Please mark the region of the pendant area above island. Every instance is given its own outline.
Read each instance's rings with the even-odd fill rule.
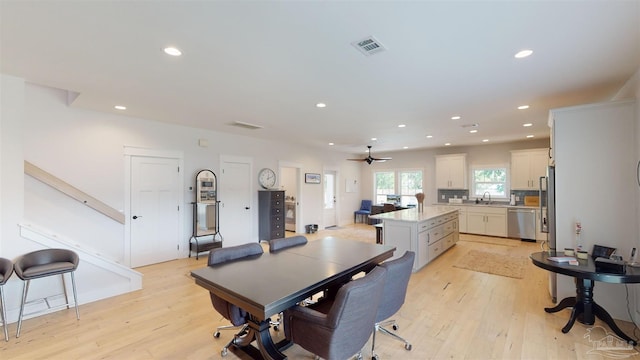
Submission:
[[[429,206],[420,211],[416,208],[395,211],[370,216],[370,218],[382,220],[383,224],[383,241],[385,245],[395,246],[396,250],[393,258],[401,257],[406,251],[413,251],[416,255],[413,268],[413,272],[417,271],[455,244],[459,238],[458,210],[444,206]]]

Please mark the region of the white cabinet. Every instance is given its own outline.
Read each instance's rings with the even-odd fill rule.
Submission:
[[[539,187],[539,178],[546,175],[546,170],[549,160],[549,150],[545,148],[541,149],[518,150],[511,152],[511,190],[537,190]]]
[[[416,253],[416,257],[414,261],[413,271],[417,271],[456,243],[459,239],[458,226],[458,215],[454,212],[419,221],[408,221],[388,219],[383,219],[384,223],[384,241],[385,245],[395,246],[394,258],[401,257],[408,249]]]
[[[467,233],[493,236],[506,237],[507,235],[507,219],[506,208],[477,206],[467,208],[467,220],[466,229]]]
[[[467,183],[466,154],[455,154],[451,155],[444,155],[436,156],[436,187],[439,189],[467,189]]]
[[[467,210],[468,206],[443,205],[438,205],[441,206],[446,206],[450,208],[458,210],[458,220],[456,224],[458,231],[463,233],[467,232]]]

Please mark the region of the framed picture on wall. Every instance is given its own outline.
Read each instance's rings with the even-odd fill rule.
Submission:
[[[305,183],[316,184],[320,184],[321,182],[321,175],[316,173],[305,173]]]

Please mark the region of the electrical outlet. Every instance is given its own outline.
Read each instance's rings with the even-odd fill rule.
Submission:
[[[462,198],[463,200],[467,200],[467,196],[465,195],[463,195]]]
[[[515,197],[516,201],[520,201],[520,197],[518,196]]]
[[[443,200],[445,200],[445,195],[442,195],[441,198]]]

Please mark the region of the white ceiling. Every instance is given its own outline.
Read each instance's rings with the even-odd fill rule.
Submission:
[[[79,94],[72,106],[263,138],[295,142],[346,152],[365,152],[367,144],[373,144],[373,152],[444,146],[447,141],[454,145],[476,145],[486,138],[492,143],[523,140],[527,134],[548,138],[547,118],[549,109],[610,99],[640,66],[640,1],[470,1],[466,2],[268,1],[112,1],[1,1],[1,73],[18,76],[34,83],[70,90]],[[386,47],[386,51],[370,56],[361,55],[350,43],[372,35]],[[260,125],[263,129],[249,130],[230,126],[235,120]],[[164,55],[163,48],[170,45],[180,48],[184,55],[177,58]],[[513,58],[517,50],[532,49],[534,55],[520,60]],[[475,135],[461,125],[479,123]],[[112,109],[117,104],[128,106],[126,112]],[[315,108],[317,102],[327,103],[326,109]],[[516,110],[522,104],[531,105],[529,110]],[[452,115],[461,115],[461,120],[451,120]]]

